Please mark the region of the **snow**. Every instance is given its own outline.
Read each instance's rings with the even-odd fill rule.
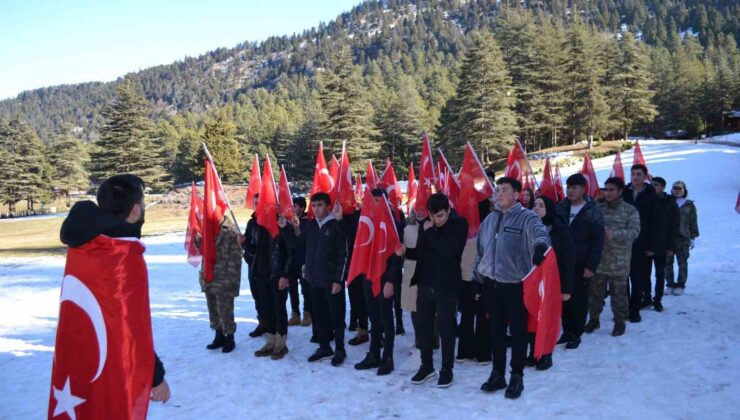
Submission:
[[[236,299],[237,349],[229,355],[204,350],[211,339],[205,302],[198,285],[196,271],[186,263],[180,233],[145,238],[150,275],[150,290],[155,346],[165,365],[173,399],[166,404],[150,404],[151,419],[234,418],[377,418],[381,417],[488,418],[740,418],[740,317],[735,316],[740,289],[736,287],[740,264],[740,217],[733,211],[740,183],[736,170],[740,163],[740,149],[731,146],[687,142],[645,141],[640,143],[651,173],[665,177],[669,183],[682,178],[698,208],[701,235],[691,256],[689,284],[683,297],[665,296],[665,312],[643,311],[643,323],[628,325],[625,337],[610,337],[609,308],[605,308],[602,329],[585,337],[579,350],[555,349],[553,369],[543,372],[526,369],[524,394],[518,401],[506,401],[501,393],[487,395],[478,390],[490,372],[490,366],[459,364],[455,367],[455,382],[450,389],[437,389],[431,381],[418,387],[409,383],[419,364],[418,352],[414,350],[411,322],[405,313],[406,336],[397,338],[394,373],[380,378],[371,371],[356,372],[351,365],[361,360],[368,346],[348,347],[348,359],[344,366],[334,369],[327,361],[309,365],[305,360],[316,347],[309,343],[310,327],[290,327],[289,340],[290,353],[281,361],[258,359],[252,354],[264,341],[246,336],[257,322],[244,268],[241,297]],[[60,284],[64,265],[62,257],[0,259],[0,418],[32,419],[46,416]],[[612,167],[612,156],[593,161],[599,180],[604,181]],[[631,151],[621,155],[626,168],[632,163]],[[578,168],[564,168],[564,177]],[[434,363],[440,368],[439,352]]]
[[[724,144],[733,145],[740,145],[740,132],[739,132],[729,134],[710,137],[703,140],[704,141],[710,143]]]

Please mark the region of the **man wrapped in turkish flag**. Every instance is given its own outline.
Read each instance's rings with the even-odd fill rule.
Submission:
[[[69,248],[61,291],[59,319],[51,378],[48,418],[66,417],[81,419],[146,419],[149,400],[164,401],[169,400],[169,388],[164,378],[164,369],[153,348],[148,289],[148,275],[144,256],[145,246],[139,240],[144,219],[143,182],[133,175],[117,175],[102,183],[97,193],[98,205],[90,201],[77,202],[62,225],[61,239]]]

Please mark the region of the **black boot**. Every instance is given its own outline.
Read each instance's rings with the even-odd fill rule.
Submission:
[[[259,337],[266,333],[266,331],[261,324],[258,324],[256,328],[251,332],[248,335],[253,338]]]
[[[380,365],[377,371],[377,375],[380,376],[388,375],[389,374],[394,370],[394,365],[393,358],[392,356],[390,357],[384,357],[383,359],[380,363]]]
[[[661,300],[657,299],[655,299],[653,303],[653,306],[656,312],[662,312],[664,309],[663,304],[662,306]]]
[[[512,372],[510,379],[508,387],[505,393],[505,397],[508,399],[516,399],[520,397],[523,391],[524,387],[523,383],[523,379],[521,375]]]
[[[398,336],[402,336],[405,335],[405,331],[403,323],[401,322],[402,323],[397,323],[395,330],[395,334]]]
[[[331,361],[331,365],[335,367],[337,367],[341,366],[344,362],[346,358],[346,351],[342,348],[337,348],[333,357]]]
[[[224,336],[221,329],[217,330],[215,330],[215,336],[211,344],[207,345],[207,349],[211,350],[221,348],[224,344]]]
[[[568,333],[564,332],[563,332],[557,342],[557,344],[564,344],[570,341],[570,336]]]
[[[579,337],[571,337],[573,338],[569,341],[567,343],[565,347],[567,349],[577,349],[579,346],[581,342],[581,338]]]
[[[481,385],[480,389],[485,392],[489,393],[506,388],[507,384],[505,378],[495,370],[493,370],[489,378],[485,383]]]
[[[229,335],[224,335],[224,340],[223,344],[222,353],[229,353],[235,349],[235,344],[234,335],[232,334],[227,334]]]
[[[368,352],[363,360],[354,366],[356,370],[366,370],[380,367],[380,362],[379,357],[370,352]]]
[[[328,348],[320,347],[308,358],[308,362],[318,362],[318,361],[330,358],[335,355],[334,354],[334,353],[330,347]]]
[[[546,354],[548,355],[543,355],[537,363],[536,368],[536,370],[541,371],[547,370],[547,369],[551,368],[553,364],[552,361],[552,355],[550,354]]]

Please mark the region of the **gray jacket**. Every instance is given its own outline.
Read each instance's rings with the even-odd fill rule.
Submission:
[[[534,248],[538,243],[550,247],[550,239],[547,231],[540,219],[536,214],[517,203],[508,212],[503,212],[497,207],[487,216],[481,225],[477,241],[477,248],[474,263],[474,279],[482,284],[484,278],[494,279],[502,283],[520,283],[533,267],[532,259]]]

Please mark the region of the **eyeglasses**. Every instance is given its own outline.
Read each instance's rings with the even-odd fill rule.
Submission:
[[[511,188],[502,188],[496,187],[495,190],[496,194],[501,193],[508,193],[513,192],[513,189]]]

